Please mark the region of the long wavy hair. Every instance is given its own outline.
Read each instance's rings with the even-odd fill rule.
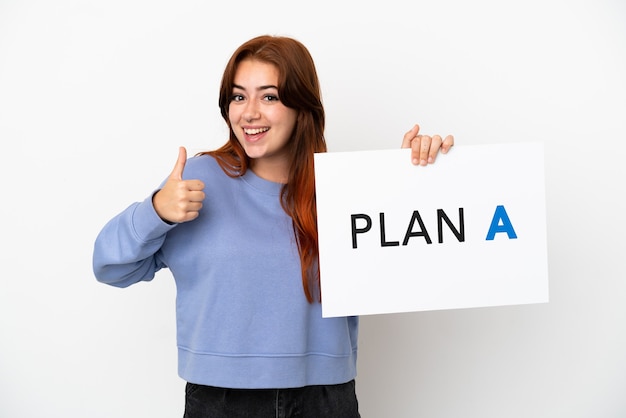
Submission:
[[[302,282],[307,301],[312,302],[321,298],[319,284],[318,241],[314,173],[314,152],[326,152],[327,148],[324,136],[325,114],[321,98],[321,90],[314,62],[307,48],[300,42],[292,38],[266,35],[254,38],[241,45],[233,54],[226,66],[221,83],[219,98],[219,105],[222,116],[230,130],[228,142],[216,150],[203,153],[213,156],[227,175],[234,177],[243,176],[250,167],[250,160],[234,134],[229,117],[229,105],[233,90],[235,73],[240,62],[247,59],[252,59],[274,65],[279,71],[278,92],[281,101],[284,105],[297,111],[297,119],[291,139],[287,144],[290,161],[288,180],[281,190],[281,205],[292,220],[301,263]]]

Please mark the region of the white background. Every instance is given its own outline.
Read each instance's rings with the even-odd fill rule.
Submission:
[[[92,243],[102,224],[133,201],[142,199],[171,171],[180,144],[193,153],[223,144],[227,134],[217,108],[217,90],[225,62],[236,47],[250,37],[265,33],[291,35],[306,43],[317,63],[328,117],[327,136],[331,151],[394,148],[415,121],[425,132],[454,133],[459,145],[537,140],[545,142],[550,304],[363,317],[361,328],[358,389],[364,418],[623,417],[626,413],[626,309],[624,167],[626,127],[626,5],[618,0],[504,2],[495,0],[418,2],[391,0],[377,2],[167,1],[0,0],[0,242],[0,417],[181,417],[184,384],[176,375],[173,281],[166,271],[152,282],[121,290],[96,283],[91,271]]]

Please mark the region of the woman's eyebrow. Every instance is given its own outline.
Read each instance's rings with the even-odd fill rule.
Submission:
[[[259,86],[256,90],[261,90],[274,89],[278,90],[278,87],[274,85],[261,85],[263,86]],[[233,88],[237,88],[245,91],[247,89],[242,86],[235,84],[233,84]]]

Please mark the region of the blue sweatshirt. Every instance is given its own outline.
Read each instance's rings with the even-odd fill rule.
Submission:
[[[204,183],[206,196],[199,217],[190,222],[170,225],[161,220],[153,207],[151,197],[133,204],[106,224],[96,239],[93,260],[94,274],[99,281],[120,287],[151,280],[159,269],[169,268],[175,279],[177,290],[176,310],[179,376],[188,382],[230,388],[281,388],[344,383],[355,378],[356,372],[358,317],[322,318],[320,304],[307,302],[302,286],[300,262],[291,219],[281,207],[279,195],[282,185],[264,180],[249,170],[243,177],[229,178],[211,156],[200,156],[187,160],[184,179],[201,179]]]

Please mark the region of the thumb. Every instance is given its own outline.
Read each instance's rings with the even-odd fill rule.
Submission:
[[[408,132],[406,132],[403,138],[402,144],[401,148],[411,148],[411,141],[418,135],[420,128],[419,124],[415,124]]]
[[[186,164],[187,158],[187,152],[185,147],[179,147],[179,151],[178,158],[174,167],[169,177],[176,180],[182,180],[183,172]]]

